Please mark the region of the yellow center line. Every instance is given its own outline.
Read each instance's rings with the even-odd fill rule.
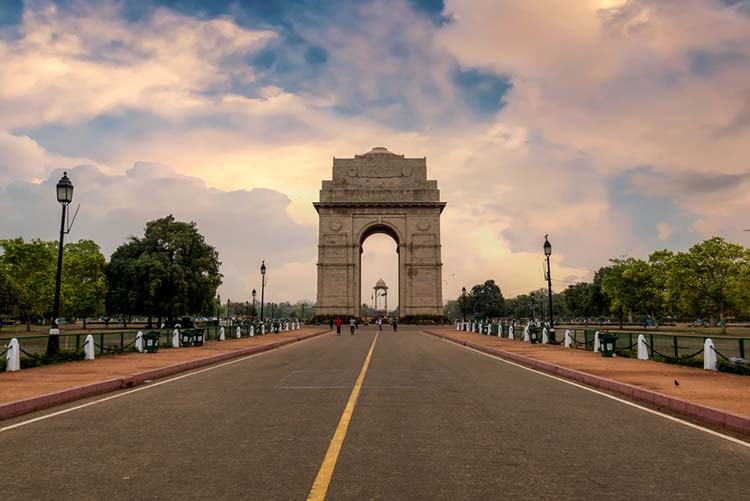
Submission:
[[[378,331],[376,333],[371,346],[351,393],[341,418],[331,441],[316,478],[306,501],[323,501],[326,495],[349,425],[372,355],[378,336]]]

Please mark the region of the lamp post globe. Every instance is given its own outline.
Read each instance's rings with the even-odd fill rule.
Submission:
[[[55,355],[59,350],[59,328],[58,323],[60,300],[61,277],[64,241],[64,236],[66,232],[65,223],[67,207],[72,201],[74,186],[65,171],[56,186],[56,196],[58,201],[62,206],[62,214],[61,218],[57,265],[53,306],[53,310],[47,348],[47,355]]]
[[[56,186],[57,199],[59,203],[65,205],[69,204],[72,200],[74,187],[71,181],[68,177],[66,172],[64,172],[63,176],[58,182]]]

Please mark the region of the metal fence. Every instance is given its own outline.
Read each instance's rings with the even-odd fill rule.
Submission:
[[[131,330],[127,331],[105,332],[78,333],[74,334],[59,334],[60,350],[65,351],[77,351],[84,345],[86,337],[90,334],[93,338],[97,354],[122,351],[134,345],[138,330]],[[7,345],[13,337],[17,338],[20,348],[25,352],[33,354],[42,354],[46,352],[49,335],[20,336],[5,337],[0,338],[0,346]],[[142,329],[143,333],[154,331],[160,333],[160,344],[170,342],[171,329],[156,329],[152,330]]]
[[[88,332],[69,334],[59,334],[60,350],[67,352],[77,351],[82,348],[88,335],[93,336],[97,354],[105,354],[119,352],[134,346],[137,333],[158,332],[160,346],[171,346],[171,338],[174,328],[154,329],[143,328],[124,331]],[[26,336],[18,334],[12,336],[0,337],[0,350],[14,338],[18,339],[21,350],[27,353],[36,355],[46,353],[49,334]],[[260,323],[240,322],[227,322],[224,326],[226,339],[236,338],[236,328],[240,326],[242,338],[249,336],[251,324],[254,328],[254,336],[261,335]],[[207,325],[199,323],[195,327],[204,329],[205,340],[219,340],[222,325]],[[272,322],[266,322],[266,333],[271,333]]]
[[[616,350],[635,351],[638,335],[643,334],[650,351],[664,358],[690,358],[690,354],[701,359],[704,342],[708,337],[713,341],[716,351],[726,358],[736,357],[745,358],[747,345],[750,349],[750,338],[742,338],[727,336],[705,336],[675,335],[647,332],[636,332],[598,331],[602,333],[606,333],[617,336]],[[593,350],[596,329],[569,329],[574,339],[576,347]],[[565,328],[556,329],[556,336],[558,341],[564,339]]]

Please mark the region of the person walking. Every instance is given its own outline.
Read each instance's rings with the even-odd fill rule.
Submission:
[[[356,319],[353,317],[351,317],[349,322],[351,335],[354,335],[356,327]]]
[[[335,319],[331,318],[329,320],[329,330],[332,331],[334,326],[334,320]]]
[[[337,336],[340,336],[341,334],[342,321],[340,317],[337,317],[335,321]]]
[[[392,321],[392,325],[394,332],[397,332],[398,326],[397,318],[395,316]]]
[[[382,317],[379,317],[377,321],[378,329],[381,333],[382,331],[382,327],[383,321]]]

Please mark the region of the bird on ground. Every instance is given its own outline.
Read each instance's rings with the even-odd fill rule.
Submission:
[[[679,382],[676,380],[674,380],[674,384],[675,386],[679,386]]]

